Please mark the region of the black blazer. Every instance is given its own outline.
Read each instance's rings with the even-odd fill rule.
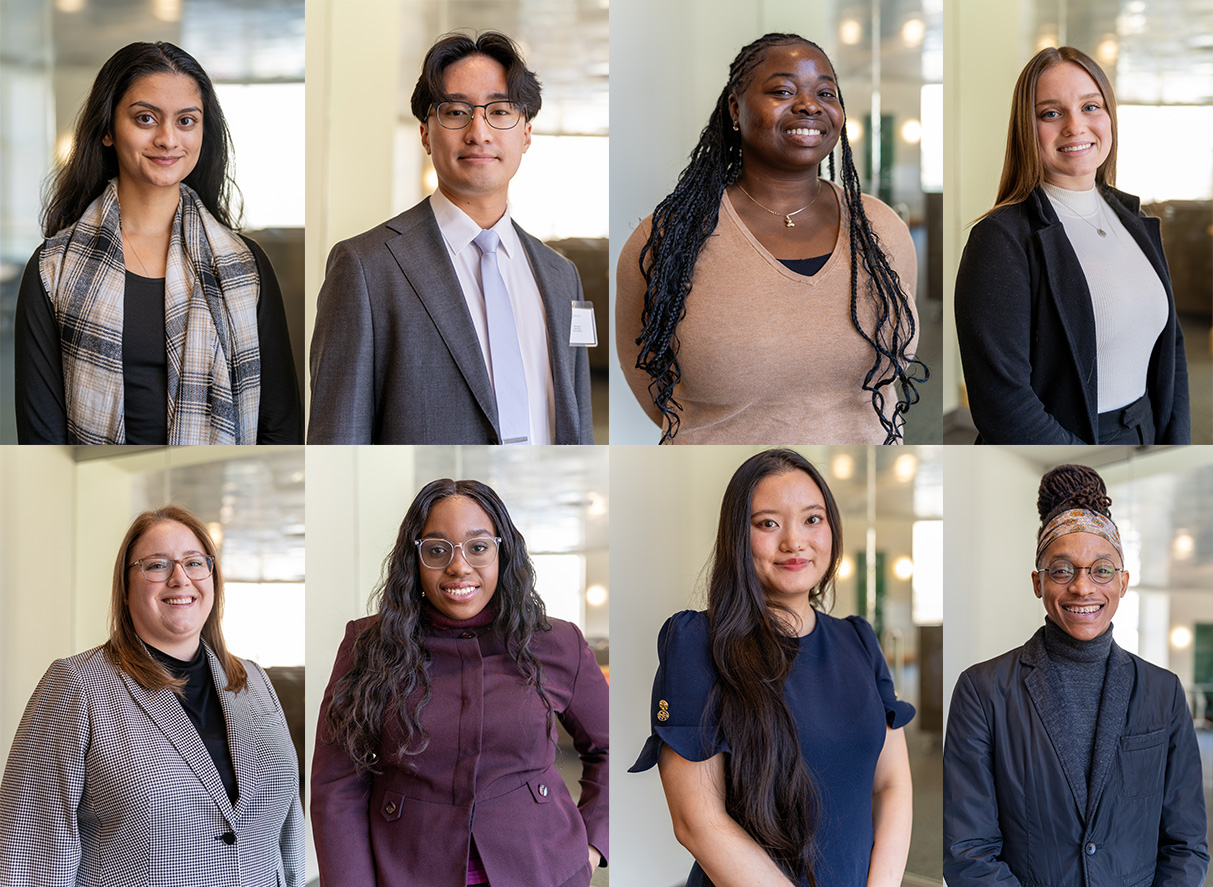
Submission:
[[[1024,202],[997,209],[974,226],[962,255],[955,286],[955,310],[958,338],[972,415],[980,435],[977,442],[1014,444],[1097,443],[1098,421],[1096,332],[1089,291],[1080,263],[1048,198],[1039,186]],[[1159,275],[1168,296],[1168,319],[1151,355],[1147,379],[1157,443],[1189,443],[1190,425],[1186,358],[1157,219],[1142,215],[1139,198],[1105,187],[1100,191]]]
[[[944,875],[950,887],[1033,884],[1039,887],[1170,887],[1202,885],[1208,864],[1205,809],[1199,749],[1183,689],[1177,676],[1111,644],[1088,785],[1054,749],[1068,742],[1067,722],[1047,669],[1042,629],[1022,647],[966,670],[956,684],[949,713],[944,758]]]

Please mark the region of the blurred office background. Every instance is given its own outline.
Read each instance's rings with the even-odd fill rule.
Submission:
[[[519,43],[526,61],[543,85],[543,105],[533,122],[533,139],[510,189],[511,215],[522,227],[578,265],[585,299],[595,303],[599,345],[589,348],[596,443],[607,443],[607,191],[609,50],[606,0],[308,0],[308,156],[307,327],[309,341],[327,257],[334,243],[368,230],[418,203],[438,187],[433,167],[420,142],[420,125],[408,106],[426,52],[438,37],[451,31],[501,30]]]
[[[1161,218],[1161,232],[1185,339],[1191,400],[1192,443],[1213,443],[1213,361],[1209,328],[1213,319],[1213,58],[1213,0],[1171,0],[1165,3],[1130,0],[1013,0],[997,3],[952,2],[945,4],[945,140],[948,157],[944,183],[944,442],[971,443],[976,435],[968,413],[952,309],[955,274],[972,223],[993,205],[1002,168],[1013,88],[1020,71],[1039,48],[1071,44],[1095,58],[1111,81],[1118,104],[1117,188],[1140,197],[1145,213]]]
[[[612,447],[611,584],[618,592],[614,602],[615,664],[612,676],[612,868],[618,883],[666,887],[684,884],[693,859],[675,840],[658,773],[627,774],[651,731],[650,694],[657,665],[656,640],[662,622],[678,610],[706,608],[706,581],[723,492],[736,467],[761,448],[704,446],[688,448]],[[941,744],[943,724],[941,688],[943,616],[942,562],[943,460],[941,446],[891,448],[839,446],[799,448],[824,475],[842,513],[845,549],[831,614],[840,618],[855,613],[866,617],[876,629],[899,696],[917,706],[917,715],[906,728],[914,786],[913,834],[904,885],[918,887],[942,884]]]
[[[302,385],[305,350],[303,323],[304,125],[303,0],[252,0],[243,4],[222,0],[3,0],[4,27],[0,31],[0,444],[16,442],[13,381],[13,322],[18,290],[26,264],[44,239],[39,224],[44,186],[57,160],[70,149],[74,120],[102,64],[116,51],[131,42],[164,40],[179,46],[195,57],[213,81],[233,138],[234,177],[244,199],[243,231],[266,249],[282,289],[298,376]]]
[[[943,682],[945,703],[950,700],[955,681],[962,670],[1024,644],[1043,623],[1044,609],[1032,590],[1036,535],[1040,525],[1036,504],[1040,477],[1058,464],[1081,463],[1097,469],[1105,480],[1112,502],[1111,511],[1121,536],[1131,582],[1114,618],[1114,637],[1121,647],[1177,674],[1186,689],[1199,740],[1207,803],[1213,803],[1213,593],[1213,448],[1208,447],[1014,446],[1010,447],[944,447],[943,470],[947,523],[944,535],[944,601],[949,627],[944,649]]]
[[[301,764],[304,732],[304,458],[303,447],[134,447],[0,446],[0,760],[5,760],[27,701],[52,660],[88,650],[105,642],[115,559],[130,522],[140,512],[173,502],[194,512],[207,527],[218,549],[225,579],[224,638],[233,654],[258,662],[267,670],[283,706]]]
[[[310,767],[319,708],[347,622],[369,614],[368,603],[408,507],[424,484],[439,478],[477,479],[497,491],[526,542],[538,575],[537,588],[549,615],[578,624],[605,673],[609,666],[610,578],[608,564],[610,501],[607,447],[383,447],[309,447],[307,506],[313,524],[308,549],[307,652],[307,762]],[[562,729],[556,762],[575,799],[581,770],[578,755]],[[596,869],[593,887],[608,885],[615,857],[611,869]],[[309,879],[317,873],[308,820]],[[613,842],[620,857],[630,849]],[[626,879],[619,883],[644,883]]]
[[[864,193],[874,194],[894,208],[910,227],[918,253],[917,304],[921,326],[918,356],[932,371],[932,381],[920,387],[921,401],[907,414],[906,443],[938,443],[941,439],[941,253],[943,165],[942,144],[943,0],[837,0],[810,4],[799,0],[668,0],[659,4],[640,0],[615,0],[611,9],[611,32],[618,60],[612,87],[612,120],[617,136],[612,155],[610,267],[613,273],[624,243],[643,218],[672,190],[728,78],[728,65],[741,47],[767,32],[794,32],[819,44],[834,64],[847,110],[849,137]],[[619,368],[612,324],[611,357],[613,443],[656,443],[660,432],[637,404]]]

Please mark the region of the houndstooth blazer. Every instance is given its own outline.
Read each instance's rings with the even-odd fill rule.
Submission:
[[[247,660],[248,688],[238,694],[223,690],[228,678],[209,646],[207,654],[225,717],[239,792],[234,808],[196,728],[171,690],[149,691],[115,668],[99,648],[53,662],[28,704],[17,731],[0,788],[0,884],[10,887],[300,887],[304,882],[304,832],[296,757],[281,708],[265,672]]]

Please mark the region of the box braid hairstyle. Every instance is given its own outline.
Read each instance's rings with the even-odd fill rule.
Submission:
[[[650,237],[640,252],[640,269],[647,284],[636,368],[645,370],[652,379],[649,390],[665,420],[661,443],[671,440],[679,430],[681,405],[673,398],[674,389],[680,380],[677,328],[685,315],[695,266],[701,249],[717,227],[720,203],[726,188],[737,181],[742,169],[741,134],[733,130],[728,109],[729,96],[743,92],[769,47],[800,42],[825,54],[818,45],[795,34],[769,33],[742,48],[731,64],[729,79],[673,191],[654,209]],[[917,328],[909,300],[864,212],[858,176],[844,127],[840,135],[842,150],[842,175],[850,250],[850,313],[855,328],[874,349],[874,360],[863,381],[886,435],[886,445],[900,441],[906,411],[920,399],[916,386],[929,380],[929,368],[905,353]],[[860,263],[867,278],[867,294],[878,305],[876,327],[871,333],[864,329],[858,317]],[[901,383],[892,418],[884,415],[885,387]],[[829,159],[830,180],[835,181],[835,158],[832,152]]]

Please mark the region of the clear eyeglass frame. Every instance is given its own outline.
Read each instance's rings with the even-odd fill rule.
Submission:
[[[1101,585],[1109,584],[1124,569],[1115,567],[1114,562],[1107,558],[1099,558],[1087,567],[1078,567],[1067,559],[1061,558],[1053,561],[1046,569],[1038,571],[1044,573],[1056,584],[1064,586],[1071,584],[1080,572],[1086,571],[1092,582]]]
[[[130,563],[127,567],[139,566],[141,573],[149,582],[166,582],[172,575],[177,565],[181,566],[187,578],[193,581],[199,581],[212,575],[214,569],[215,559],[208,555],[190,555],[180,560],[161,556],[149,556]]]
[[[478,536],[458,544],[439,537],[432,537],[415,540],[419,558],[423,565],[431,569],[445,569],[453,561],[455,549],[462,549],[463,557],[468,565],[474,567],[486,566],[496,561],[502,537],[490,536]],[[428,547],[445,546],[445,552],[435,552],[422,546],[428,543]]]
[[[483,109],[485,122],[491,127],[498,130],[509,130],[515,128],[525,115],[525,106],[508,100],[497,100],[484,104],[478,105],[460,101],[447,101],[430,105],[439,123],[445,129],[460,130],[469,126],[474,117],[474,111],[478,108]]]

